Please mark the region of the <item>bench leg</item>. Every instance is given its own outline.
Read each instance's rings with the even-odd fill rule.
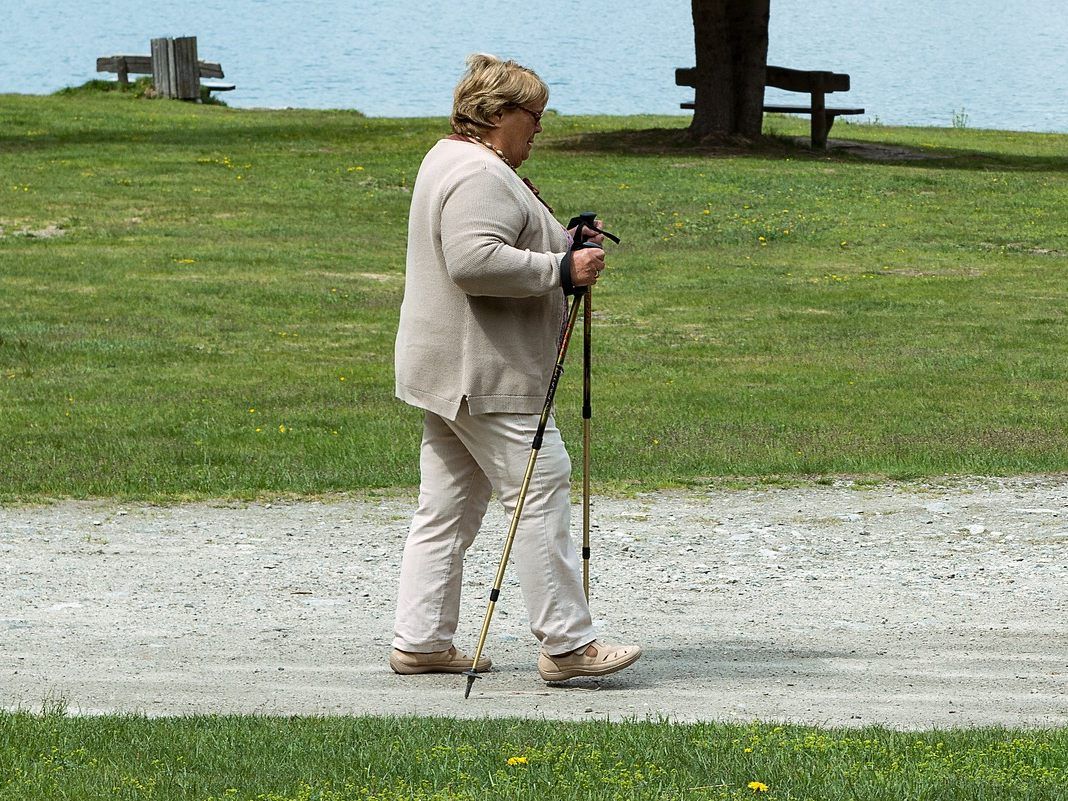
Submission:
[[[811,143],[813,149],[826,150],[830,131],[835,119],[835,115],[825,112],[821,114],[813,114],[811,124]]]
[[[811,96],[811,149],[825,150],[830,126],[833,122],[833,115],[826,115],[825,97],[824,92],[814,91]]]

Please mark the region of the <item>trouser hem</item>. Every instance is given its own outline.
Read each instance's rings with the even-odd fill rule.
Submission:
[[[550,647],[545,647],[543,643],[542,651],[551,657],[563,656],[589,645],[598,638],[592,633],[587,636],[581,637],[574,640]]]
[[[438,641],[426,643],[412,644],[395,637],[391,646],[398,650],[410,653],[419,653],[421,654],[434,653],[448,650],[452,646],[452,642],[448,641]]]

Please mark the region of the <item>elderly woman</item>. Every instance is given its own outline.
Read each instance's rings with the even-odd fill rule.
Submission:
[[[424,158],[414,186],[410,212],[405,287],[395,351],[397,397],[424,411],[419,500],[403,553],[391,666],[396,673],[463,672],[473,661],[452,644],[459,613],[463,559],[480,526],[493,490],[509,513],[514,511],[555,360],[566,306],[565,291],[595,284],[604,266],[604,252],[597,248],[570,250],[572,238],[529,182],[515,172],[529,156],[548,98],[548,87],[531,69],[487,55],[473,55],[455,93],[451,121],[454,134],[436,143]],[[555,422],[549,419],[512,551],[534,636],[542,644],[537,669],[545,681],[611,674],[637,661],[639,647],[610,645],[596,639],[581,580],[578,555],[570,536],[570,461]],[[489,670],[490,659],[482,657],[475,670]]]

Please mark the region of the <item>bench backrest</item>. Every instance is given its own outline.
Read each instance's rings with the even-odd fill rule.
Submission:
[[[794,92],[822,92],[827,93],[841,91],[848,91],[850,87],[850,76],[846,74],[836,73],[828,71],[804,71],[768,65],[766,69],[765,85]]]
[[[790,91],[801,92],[818,92],[827,93],[839,91],[848,91],[850,87],[850,78],[848,74],[837,73],[826,71],[805,71],[769,65],[766,68],[765,85]],[[677,68],[675,85],[695,87],[697,78],[697,68]]]
[[[135,74],[153,74],[151,56],[139,56],[117,55],[97,58],[96,67],[96,72],[123,72]],[[224,74],[220,64],[198,60],[198,70],[201,78],[225,78]]]

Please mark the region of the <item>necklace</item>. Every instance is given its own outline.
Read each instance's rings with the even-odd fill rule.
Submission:
[[[493,152],[510,167],[514,172],[516,168],[507,157],[502,150],[491,144],[478,135],[476,134],[470,134],[469,136],[476,141],[489,149]]]
[[[513,170],[516,174],[541,203],[548,209],[550,213],[554,213],[553,207],[546,202],[540,195],[539,191],[529,179],[518,175],[516,168],[502,151],[484,140],[480,136],[473,134],[464,134],[454,133],[448,138],[456,140],[476,142],[484,146],[493,152]]]

